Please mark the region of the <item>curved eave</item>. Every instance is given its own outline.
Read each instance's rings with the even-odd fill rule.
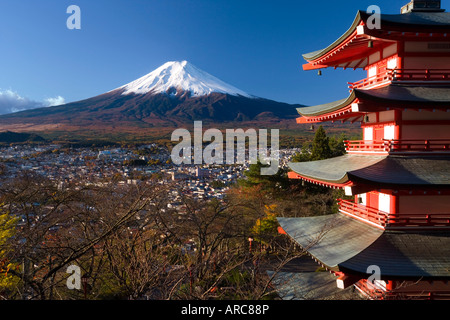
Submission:
[[[281,227],[286,233],[289,236],[312,256],[323,264],[329,269],[335,271],[339,271],[339,264],[340,264],[350,259],[365,249],[377,239],[384,232],[379,229],[341,214],[331,214],[333,215],[298,218],[277,218]]]
[[[416,12],[405,14],[396,14],[392,15],[386,14],[381,14],[381,23],[382,29],[370,29],[366,27],[366,22],[371,15],[363,11],[359,11],[350,28],[340,37],[326,48],[301,55],[308,63],[303,65],[303,70],[311,70],[332,67],[352,68],[354,69],[367,67],[368,63],[367,57],[371,54],[381,50],[391,44],[408,37],[415,39],[419,36],[430,36],[434,40],[446,40],[450,29],[450,14],[443,12],[436,12],[420,13]],[[367,44],[371,39],[374,45],[370,49]]]
[[[303,55],[303,58],[308,62],[302,66],[304,70],[312,70],[330,67],[339,68],[337,67],[356,69],[361,68],[365,68],[369,62],[368,57],[372,54],[380,51],[395,42],[394,40],[385,39],[381,41],[374,42],[373,46],[369,47],[367,42],[375,40],[362,31],[364,27],[365,23],[362,17],[362,12],[359,10],[353,23],[349,29],[338,39],[326,48]]]
[[[314,61],[322,57],[326,54],[346,41],[349,41],[350,38],[356,34],[356,30],[357,26],[361,23],[361,11],[358,11],[354,20],[351,26],[344,34],[331,44],[328,47],[308,53],[302,55],[304,59],[310,62]]]
[[[295,174],[290,175],[294,178],[296,173],[298,175],[296,178],[301,179],[306,181],[322,183],[330,186],[341,187],[350,186],[352,182],[348,174],[350,172],[357,171],[375,164],[381,161],[388,156],[384,156],[347,154],[345,155],[323,160],[304,162],[289,163],[288,166]]]
[[[291,179],[298,179],[314,184],[335,189],[342,189],[346,187],[350,187],[354,185],[353,182],[348,179],[348,177],[344,177],[341,182],[336,182],[320,180],[315,179],[311,177],[308,177],[304,175],[301,175],[293,171],[289,171],[291,172],[288,172],[288,178]]]
[[[375,155],[347,154],[343,156],[323,160],[315,161],[292,163],[288,164],[292,171],[289,175],[290,178],[299,179],[309,182],[329,187],[340,188],[356,186],[371,186],[374,188],[380,188],[408,190],[412,189],[429,190],[447,190],[450,186],[450,157],[446,156],[423,156]]]
[[[450,233],[442,231],[389,231],[379,229],[339,213],[330,215],[298,218],[277,218],[281,227],[286,233],[291,238],[321,264],[333,271],[339,271],[351,274],[358,274],[365,278],[371,274],[369,267],[375,265],[380,268],[381,278],[391,280],[397,278],[437,278],[446,279],[450,278]]]
[[[336,101],[329,103],[308,107],[296,108],[297,112],[303,117],[297,118],[297,123],[308,123],[317,122],[330,121],[349,118],[353,116],[357,118],[361,116],[360,112],[352,113],[352,105],[357,102],[354,89],[351,94],[347,98]]]
[[[388,104],[392,107],[407,108],[421,108],[426,109],[439,107],[447,110],[450,106],[450,84],[438,85],[395,83],[391,84],[377,89],[368,90],[354,89],[355,95],[361,102],[365,102],[377,104]]]
[[[351,121],[358,121],[364,113],[398,109],[439,109],[446,110],[450,109],[450,86],[429,86],[398,84],[390,84],[379,88],[367,90],[358,89],[354,89],[348,97],[334,102],[308,107],[297,108],[296,110],[302,116],[296,120],[298,124],[338,120],[347,119],[352,119]]]
[[[406,32],[410,31],[431,32],[450,32],[450,13],[442,11],[440,12],[436,11],[422,12],[417,11],[404,14],[381,14],[381,22],[382,30],[386,30],[391,29],[396,31],[401,30]],[[363,21],[366,21],[371,15],[364,11],[360,11],[360,14]]]
[[[363,183],[374,184],[388,188],[390,187],[401,188],[412,188],[416,187],[425,188],[450,188],[450,157],[446,156],[405,156],[389,155],[384,159],[371,165],[348,173],[349,179],[358,183]]]
[[[364,276],[368,274],[368,267],[372,265],[377,265],[380,269],[381,277],[385,279],[407,278],[440,279],[450,279],[450,234],[445,231],[386,231],[370,245],[358,254],[339,265],[340,270],[344,272],[358,273]]]

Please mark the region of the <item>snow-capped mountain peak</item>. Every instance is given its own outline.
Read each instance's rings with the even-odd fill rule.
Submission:
[[[144,76],[119,88],[123,90],[122,95],[133,94],[140,94],[153,93],[153,94],[170,92],[170,89],[174,88],[181,91],[189,91],[191,97],[195,97],[208,95],[214,92],[228,94],[236,96],[240,95],[249,98],[254,97],[234,87],[198,68],[186,61],[171,61],[164,64],[155,70]]]

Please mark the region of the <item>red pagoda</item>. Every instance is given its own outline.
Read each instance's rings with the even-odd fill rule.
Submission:
[[[310,256],[335,276],[338,289],[353,286],[358,292],[371,299],[450,299],[450,13],[444,12],[439,1],[422,1],[412,1],[401,9],[401,14],[380,14],[378,27],[373,27],[370,13],[359,11],[352,25],[340,38],[324,49],[302,55],[307,62],[303,66],[303,70],[319,70],[324,68],[365,69],[368,78],[349,84],[350,94],[345,99],[321,105],[299,108],[298,124],[307,124],[327,121],[360,122],[363,130],[363,140],[345,142],[347,152],[343,156],[318,161],[291,163],[289,177],[332,188],[342,188],[352,201],[339,200],[339,212],[331,215],[299,218],[278,218],[281,228],[298,244],[307,250]]]

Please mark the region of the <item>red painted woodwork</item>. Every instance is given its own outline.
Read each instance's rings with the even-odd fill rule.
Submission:
[[[423,213],[419,214],[405,213],[396,213],[397,207],[396,198],[391,196],[391,200],[390,204],[392,213],[383,212],[377,209],[378,205],[378,195],[373,192],[371,193],[367,193],[367,205],[358,204],[347,200],[338,199],[339,207],[341,212],[363,221],[372,223],[384,229],[390,228],[411,227],[450,227],[450,213]]]
[[[338,199],[339,207],[341,212],[345,214],[349,215],[355,218],[376,224],[376,226],[383,228],[386,226],[388,219],[388,214],[364,205],[354,203],[346,200]]]
[[[418,140],[399,140],[395,139],[389,140],[383,139],[379,139],[383,131],[375,129],[374,134],[376,140],[349,140],[343,141],[347,152],[355,153],[364,152],[390,153],[401,152],[424,152],[428,153],[437,152],[446,152],[450,151],[450,139],[440,139]]]
[[[364,89],[378,87],[382,85],[387,85],[393,82],[420,82],[424,81],[428,83],[435,82],[450,81],[450,69],[401,69],[399,68],[392,70],[382,67],[376,69],[381,71],[375,75],[355,82],[348,82],[349,90],[358,89]]]
[[[300,179],[307,182],[314,184],[323,186],[328,187],[341,189],[347,186],[352,186],[353,184],[352,182],[342,183],[344,184],[326,182],[306,177],[300,175],[295,172],[291,171],[289,172],[288,173],[288,178],[291,179]]]
[[[367,71],[367,78],[354,82],[348,82],[348,87],[353,98],[348,98],[346,102],[334,106],[333,112],[298,118],[296,123],[303,124],[337,120],[353,122],[360,121],[363,128],[373,127],[373,132],[367,129],[363,140],[344,141],[346,152],[354,154],[370,154],[411,156],[418,155],[449,155],[450,147],[450,107],[442,103],[432,107],[429,102],[423,113],[411,114],[411,110],[421,111],[422,105],[420,100],[414,100],[414,95],[395,96],[395,91],[390,95],[377,97],[377,91],[372,95],[364,95],[361,90],[379,90],[383,93],[392,88],[383,88],[391,84],[393,88],[420,86],[450,86],[450,62],[448,50],[430,50],[437,48],[423,43],[449,43],[450,35],[444,28],[436,30],[401,24],[388,25],[389,29],[370,29],[362,22],[355,21],[353,29],[327,49],[303,66],[304,70],[322,69],[327,67],[362,68]],[[354,195],[354,201],[338,199],[339,211],[343,214],[381,229],[416,229],[420,230],[441,229],[450,230],[450,209],[445,206],[449,202],[450,186],[396,185],[394,180],[390,185],[373,182],[368,179],[351,181],[342,185],[316,180],[291,172],[288,178],[299,179],[320,185],[336,188],[350,187],[345,193]],[[401,286],[405,279],[388,280],[384,279],[377,284],[371,283],[366,279],[361,279],[354,285],[359,291],[372,299],[395,299],[399,297],[406,297],[417,299],[450,298],[450,282],[446,282],[443,286],[420,280],[411,289],[403,290]],[[351,274],[341,274],[338,282],[344,288]],[[407,197],[422,197],[416,203]],[[445,111],[432,116],[427,112]],[[359,199],[365,200],[358,204]]]
[[[377,74],[374,76],[368,77],[364,79],[360,80],[356,82],[348,82],[349,87],[350,91],[354,89],[358,89],[370,87],[373,87],[377,85],[385,84],[389,84],[392,80],[392,73],[387,71],[384,71],[384,72]]]

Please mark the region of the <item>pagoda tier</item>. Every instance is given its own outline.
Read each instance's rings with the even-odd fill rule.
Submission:
[[[439,117],[434,118],[445,120],[444,124],[450,125],[450,92],[449,87],[441,86],[397,85],[392,84],[369,90],[357,89],[353,89],[351,93],[347,98],[329,103],[315,106],[298,108],[297,111],[302,117],[297,119],[297,124],[341,120],[354,122],[358,121],[365,122],[364,116],[370,113],[376,113],[395,110],[404,112],[423,111],[439,112]],[[426,118],[419,116],[415,118],[426,120]],[[392,118],[391,120],[399,121],[401,119],[396,119]]]
[[[341,214],[302,218],[278,218],[279,222],[284,231],[300,246],[307,249],[309,255],[323,267],[336,276],[337,287],[343,289],[353,285],[364,294],[372,298],[390,299],[407,298],[433,298],[450,299],[450,236],[448,232],[439,230],[414,232],[397,230],[381,230]],[[380,277],[371,283],[367,280],[372,275],[373,265],[381,271]]]
[[[279,222],[284,231],[289,235],[301,246],[308,249],[308,253],[330,271],[357,274],[367,278],[369,266],[378,265],[382,271],[381,278],[387,279],[404,278],[427,278],[432,277],[446,280],[450,280],[450,237],[448,231],[435,230],[426,232],[422,231],[410,232],[399,230],[381,230],[341,214],[333,214],[324,216],[308,217],[300,219],[296,218],[279,218]],[[307,230],[307,232],[298,232],[298,230]]]
[[[345,196],[354,196],[354,201],[338,200],[341,213],[381,229],[428,228],[450,229],[450,157],[422,156],[388,156],[348,154],[338,157],[324,160],[308,162],[290,163],[291,171],[288,176],[292,179],[301,179],[305,181],[327,187],[345,189]]]
[[[445,190],[450,190],[450,157],[426,156],[387,156],[351,154],[347,154],[343,156],[317,161],[288,163],[292,171],[291,177],[296,179],[296,175],[301,176],[304,180],[308,179],[312,181],[321,181],[331,187],[335,186],[340,187],[360,185],[370,185],[374,189],[432,189],[444,191]]]
[[[303,65],[303,70],[310,70],[331,67],[340,68],[364,69],[376,62],[388,58],[399,58],[395,67],[401,68],[410,68],[416,57],[424,57],[419,48],[430,50],[432,57],[448,57],[450,36],[449,30],[450,18],[449,12],[414,12],[403,14],[380,14],[380,28],[371,28],[369,21],[371,15],[363,11],[358,11],[355,20],[349,29],[338,39],[326,48],[302,55],[308,63]],[[438,67],[442,69],[442,63],[438,61]],[[394,59],[390,63],[394,66]]]
[[[288,235],[321,265],[337,276],[337,287],[343,288],[353,285],[362,293],[372,298],[418,298],[429,297],[450,298],[450,70],[450,14],[440,9],[440,1],[432,0],[413,1],[402,9],[403,14],[393,15],[381,14],[380,28],[370,28],[370,14],[359,11],[351,27],[340,38],[324,49],[303,55],[307,63],[302,66],[304,70],[327,68],[365,68],[368,78],[349,84],[350,95],[344,99],[326,104],[296,109],[301,116],[296,122],[303,124],[327,121],[361,122],[362,140],[345,142],[347,155],[318,161],[291,163],[289,177],[332,188],[344,188],[346,199],[338,199],[339,212],[331,215],[299,218],[279,218],[280,231]],[[381,280],[376,283],[369,281],[371,266],[379,268]]]

